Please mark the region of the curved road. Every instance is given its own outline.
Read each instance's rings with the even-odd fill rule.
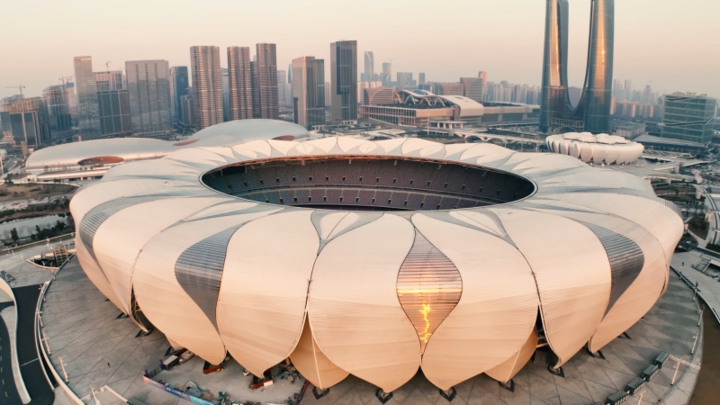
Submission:
[[[30,405],[52,405],[55,398],[53,389],[48,383],[43,370],[45,366],[44,361],[39,357],[35,332],[35,317],[40,290],[40,285],[33,284],[28,286],[13,288],[18,311],[18,327],[17,352],[22,376],[31,399]]]

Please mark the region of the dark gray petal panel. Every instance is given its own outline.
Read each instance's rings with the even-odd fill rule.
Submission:
[[[633,241],[624,236],[599,226],[585,222],[579,221],[595,233],[606,250],[609,260],[611,268],[612,280],[610,300],[606,313],[610,310],[620,297],[634,281],[643,269],[644,263],[644,255],[641,248]]]
[[[227,251],[228,244],[232,236],[242,225],[238,225],[204,239],[185,250],[178,258],[175,265],[175,274],[180,285],[202,310],[217,329],[216,312],[216,307],[219,291],[221,278]]]

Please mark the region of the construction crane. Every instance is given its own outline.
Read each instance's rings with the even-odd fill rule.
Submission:
[[[9,86],[6,88],[11,88],[15,89],[15,88],[19,89],[21,97],[22,99],[23,95],[23,89],[26,87],[22,85],[17,85],[19,86]]]
[[[61,76],[59,79],[62,83],[64,85],[69,82],[71,82],[71,79],[73,79],[73,76]]]
[[[109,63],[110,65],[111,61],[106,61],[105,66],[106,64],[106,70],[109,71]]]

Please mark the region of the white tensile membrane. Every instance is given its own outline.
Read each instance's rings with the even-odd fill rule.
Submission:
[[[583,133],[547,140],[552,154],[519,153],[491,144],[444,145],[420,139],[400,138],[377,142],[338,137],[303,142],[261,140],[218,148],[188,148],[162,159],[121,165],[109,171],[105,179],[78,192],[70,206],[78,226],[87,215],[85,240],[94,235],[90,246],[77,237],[78,260],[92,282],[123,312],[131,312],[132,292],[144,315],[175,345],[186,347],[211,363],[219,363],[227,352],[256,376],[290,356],[301,373],[318,388],[329,388],[351,374],[392,393],[416,375],[419,366],[431,382],[444,391],[482,372],[503,383],[517,374],[532,355],[537,344],[536,322],[539,306],[545,338],[560,360],[552,366],[561,366],[586,345],[592,352],[600,349],[638,320],[654,303],[667,286],[668,260],[683,231],[682,221],[669,204],[658,201],[647,181],[615,170],[593,168],[583,163],[630,163],[643,147],[611,137]],[[326,155],[405,156],[443,166],[443,159],[519,175],[534,183],[537,193],[495,206],[422,212],[353,211],[290,207],[259,201],[221,194],[198,181],[209,170],[259,159]],[[461,295],[444,294],[441,307],[422,309],[434,324],[421,342],[418,313],[410,290],[399,291],[399,282],[412,285],[414,276],[429,277],[416,285],[432,289],[433,276],[444,289],[453,271],[461,277]],[[644,257],[642,268],[624,291],[616,288],[606,243],[615,234],[633,242]],[[490,197],[501,194],[502,186],[478,179],[473,183],[467,185]],[[203,249],[217,237],[228,242],[225,250],[202,256]],[[419,254],[424,252],[436,263],[423,271]],[[465,189],[449,180],[449,188],[459,192]],[[557,154],[563,147],[572,157]]]

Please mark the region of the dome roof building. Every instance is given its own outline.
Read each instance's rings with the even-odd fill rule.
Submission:
[[[581,160],[586,163],[603,164],[630,164],[635,162],[642,154],[644,150],[644,145],[625,139],[627,138],[605,134],[594,135],[590,133],[585,132],[583,133],[567,133],[560,135],[554,135],[546,137],[546,144],[549,150],[553,152],[572,156]]]

